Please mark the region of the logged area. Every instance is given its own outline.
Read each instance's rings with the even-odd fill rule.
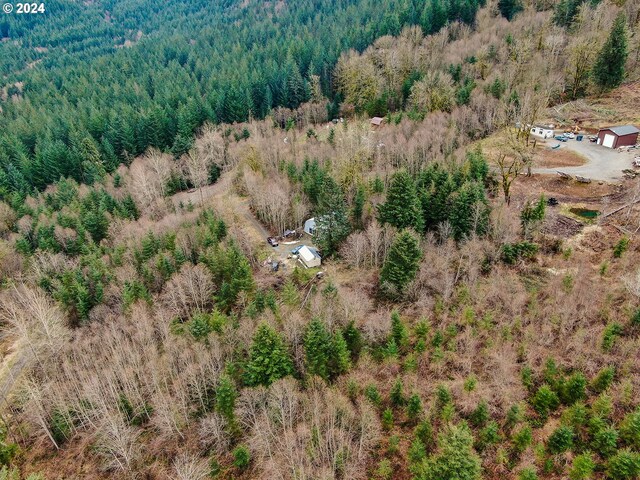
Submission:
[[[639,480],[640,468],[640,3],[629,0],[380,0],[220,1],[50,0],[43,15],[0,15],[0,480],[127,479],[174,480],[324,479],[347,480]]]

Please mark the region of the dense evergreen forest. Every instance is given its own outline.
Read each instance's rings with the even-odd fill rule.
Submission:
[[[114,1],[81,3],[55,0],[47,3],[46,15],[4,15],[0,22],[0,72],[2,94],[0,125],[0,197],[16,191],[22,195],[34,188],[40,189],[63,176],[91,183],[105,170],[110,171],[153,146],[180,155],[190,148],[195,130],[205,121],[232,123],[265,116],[273,106],[296,107],[310,98],[313,79],[326,95],[332,96],[331,71],[341,52],[350,48],[362,50],[380,35],[395,34],[406,24],[421,24],[427,33],[437,30],[451,19],[472,22],[480,1],[458,0],[444,4],[439,0],[427,3],[410,0],[361,1],[231,2],[190,2]]]

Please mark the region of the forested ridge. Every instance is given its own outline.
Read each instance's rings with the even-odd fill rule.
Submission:
[[[18,191],[22,195],[34,187],[40,189],[62,177],[70,176],[79,181],[92,182],[101,170],[113,171],[121,161],[128,161],[151,147],[170,149],[177,157],[189,149],[195,130],[206,121],[232,123],[265,116],[273,106],[296,107],[311,97],[312,78],[326,95],[333,96],[331,72],[340,52],[350,48],[362,50],[380,35],[400,33],[401,26],[423,22],[426,31],[437,30],[448,20],[472,21],[479,2],[453,1],[442,17],[433,18],[422,3],[405,0],[374,1],[304,1],[288,3],[266,2],[94,2],[86,3],[48,1],[46,15],[3,16],[0,31],[5,38],[0,47],[0,74],[3,79],[0,155],[2,196]]]

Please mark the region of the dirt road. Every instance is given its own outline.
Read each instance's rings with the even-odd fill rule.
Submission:
[[[278,247],[270,247],[266,241],[267,237],[276,235],[275,232],[271,232],[255,217],[250,208],[248,197],[241,197],[233,191],[232,174],[228,172],[222,175],[215,184],[205,186],[201,189],[178,193],[172,197],[173,204],[177,206],[181,203],[186,206],[190,201],[193,205],[200,206],[202,202],[215,208],[223,217],[227,221],[241,224],[243,233],[249,237],[254,244],[262,246],[270,259],[284,260],[289,256],[291,249],[298,245],[314,246],[312,237],[305,234],[303,238],[298,241],[291,241],[281,242]]]

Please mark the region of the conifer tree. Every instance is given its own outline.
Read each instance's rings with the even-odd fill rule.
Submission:
[[[578,13],[579,7],[585,2],[582,0],[561,0],[555,7],[553,20],[558,25],[566,28],[572,25]]]
[[[418,270],[420,260],[422,256],[418,241],[413,234],[406,230],[398,233],[390,249],[381,271],[380,276],[380,282],[383,292],[390,296],[401,296],[408,285],[414,278]]]
[[[406,412],[407,410],[407,416],[410,422],[415,422],[421,414],[423,410],[422,402],[418,394],[413,393],[407,401]]]
[[[391,315],[391,336],[395,343],[401,350],[405,348],[408,344],[408,332],[406,327],[402,321],[398,312],[394,310]]]
[[[473,233],[481,234],[485,232],[488,224],[489,210],[484,189],[481,185],[476,182],[465,182],[452,199],[452,203],[450,220],[453,231],[453,235],[456,240],[460,240],[465,237]]]
[[[599,54],[593,69],[593,77],[596,84],[603,90],[610,90],[620,85],[624,79],[625,73],[625,65],[628,54],[628,41],[625,15],[621,12],[616,19],[608,38]]]
[[[415,183],[409,174],[403,170],[394,174],[391,180],[391,184],[388,190],[386,202],[378,206],[378,216],[381,223],[387,223],[399,229],[412,228],[418,232],[422,231],[424,227],[424,223],[421,212],[421,205],[416,190]]]
[[[402,381],[399,377],[394,384],[390,392],[390,399],[391,403],[394,407],[398,407],[404,405],[405,401],[403,390],[403,385]]]
[[[235,420],[235,413],[234,415],[235,404],[238,394],[235,386],[231,378],[226,375],[222,375],[219,380],[216,390],[216,402],[215,407],[217,412],[225,418],[229,424],[233,424]]]
[[[316,241],[324,256],[329,256],[335,253],[343,240],[348,236],[350,229],[346,205],[343,193],[341,189],[331,177],[325,176],[319,193],[318,206],[316,218]]]
[[[338,330],[333,336],[329,358],[329,370],[331,379],[335,379],[338,376],[348,371],[351,365],[350,352],[346,341],[341,331]]]
[[[350,357],[355,361],[358,357],[362,349],[363,345],[362,335],[355,325],[355,323],[352,319],[346,326],[343,330],[342,335],[345,342],[350,353]]]
[[[359,185],[354,195],[353,200],[353,204],[351,214],[352,220],[352,224],[354,229],[363,229],[363,221],[362,219],[366,197],[365,196],[365,191],[362,185]]]
[[[262,324],[258,328],[253,340],[250,352],[250,358],[246,368],[246,383],[251,386],[255,386],[259,385],[268,386],[277,380],[294,373],[293,364],[283,340],[279,334],[266,324]]]
[[[473,435],[465,423],[458,425],[449,425],[445,432],[441,434],[438,440],[438,452],[426,460],[416,469],[418,473],[415,478],[419,480],[476,480],[481,478],[481,459],[473,449]]]
[[[522,4],[520,0],[498,0],[498,8],[502,16],[510,21],[515,15],[515,14],[522,10]]]
[[[304,344],[307,373],[311,375],[317,375],[326,380],[329,378],[329,370],[328,366],[331,349],[331,336],[325,327],[324,322],[317,318],[313,318],[309,324],[304,339]]]

